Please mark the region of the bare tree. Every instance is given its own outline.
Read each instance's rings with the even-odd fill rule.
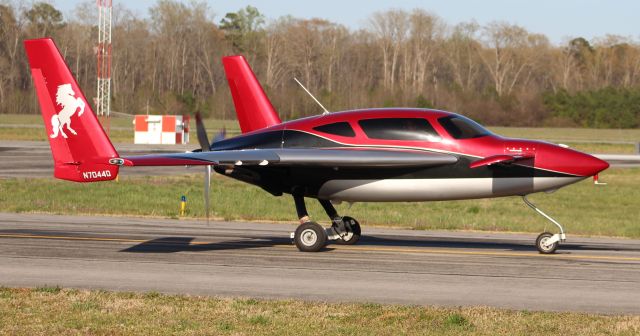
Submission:
[[[452,74],[452,78],[456,85],[464,92],[470,91],[475,88],[482,64],[475,51],[481,49],[476,39],[476,35],[479,29],[479,25],[474,22],[469,23],[461,23],[454,27],[452,33],[447,40],[445,48],[447,55],[445,59],[451,69]]]
[[[401,49],[407,37],[410,24],[408,18],[408,13],[402,10],[390,10],[385,12],[378,12],[373,14],[370,19],[370,25],[374,33],[378,39],[379,45],[383,55],[383,86],[388,89],[394,90],[397,67]]]
[[[529,34],[525,29],[516,25],[512,25],[502,22],[493,22],[484,27],[482,35],[482,41],[487,49],[480,49],[478,53],[484,63],[490,74],[494,85],[495,92],[499,97],[511,93],[527,68],[531,66],[534,56],[530,53],[523,52],[524,49],[528,48],[530,43]]]
[[[265,62],[266,81],[267,86],[273,88],[281,86],[283,74],[285,73],[285,67],[283,61],[283,48],[285,43],[283,36],[284,27],[286,24],[286,20],[278,20],[269,25],[266,30],[264,40]]]
[[[438,68],[438,64],[432,61],[441,41],[443,32],[443,28],[438,17],[423,10],[416,9],[412,12],[409,17],[410,26],[408,39],[404,54],[403,71],[403,79],[405,87],[415,93],[423,91],[424,85],[427,80],[427,76],[429,72],[433,74],[437,73]]]

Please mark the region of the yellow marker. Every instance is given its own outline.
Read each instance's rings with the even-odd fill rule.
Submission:
[[[184,196],[181,196],[180,213],[181,216],[184,216],[186,211],[186,196],[182,195]]]

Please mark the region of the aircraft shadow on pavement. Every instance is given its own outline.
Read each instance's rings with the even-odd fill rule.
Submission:
[[[363,236],[360,242],[364,245],[387,247],[406,247],[439,248],[481,249],[492,249],[518,251],[537,251],[534,242],[535,238],[533,235],[530,241],[524,241],[520,242],[504,240],[497,240],[485,239],[481,240],[470,238],[453,238],[423,237],[417,238],[391,237]],[[583,251],[587,250],[618,251],[640,251],[640,248],[634,247],[615,247],[603,245],[586,244],[569,243],[561,243],[559,254],[563,251]]]
[[[262,238],[256,241],[245,240],[227,241],[222,241],[213,243],[204,243],[194,242],[195,237],[165,237],[150,240],[122,250],[119,252],[146,253],[164,253],[187,252],[226,250],[247,249],[265,247],[269,247],[279,245],[290,245],[290,240],[279,237],[277,238]]]
[[[147,241],[122,250],[119,252],[142,253],[167,253],[246,249],[290,245],[292,240],[280,237],[262,237],[258,240],[234,240],[215,242],[195,242],[193,237],[164,237]],[[359,245],[364,246],[418,248],[448,248],[471,249],[490,249],[520,251],[536,251],[533,241],[521,243],[510,241],[489,240],[483,241],[468,239],[439,239],[435,237],[423,237],[416,239],[401,237],[389,237],[363,236]],[[577,251],[592,250],[615,251],[640,251],[640,249],[631,247],[617,248],[607,246],[574,244],[561,244],[562,251]],[[336,245],[331,243],[322,251],[331,251]]]

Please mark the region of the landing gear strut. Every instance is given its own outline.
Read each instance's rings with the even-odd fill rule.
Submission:
[[[522,196],[524,203],[539,214],[545,218],[550,221],[558,227],[560,232],[559,234],[554,234],[547,232],[542,233],[537,237],[536,242],[536,246],[539,252],[543,254],[554,254],[560,242],[564,242],[566,239],[566,235],[564,231],[562,226],[558,222],[538,208],[534,204],[528,200],[526,196]]]
[[[304,199],[304,194],[294,189],[293,196],[300,224],[292,235],[295,244],[300,251],[305,252],[316,252],[322,249],[326,244],[328,240],[333,240],[340,244],[350,245],[354,244],[359,240],[361,233],[360,225],[356,220],[350,217],[340,217],[332,204],[327,200],[318,200],[333,223],[332,226],[326,229],[317,223],[312,221],[309,217]]]

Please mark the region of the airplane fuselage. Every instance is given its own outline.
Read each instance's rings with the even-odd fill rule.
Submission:
[[[376,167],[367,169],[342,167],[219,166],[215,168],[219,173],[259,186],[275,195],[290,193],[293,187],[304,187],[304,196],[335,201],[359,202],[433,201],[470,199],[522,195],[557,189],[591,176],[608,167],[607,163],[586,154],[545,142],[505,138],[492,134],[470,120],[456,114],[442,111],[418,109],[369,109],[334,113],[295,120],[214,143],[212,150],[264,149],[269,148],[379,149],[450,154],[458,160],[454,164],[425,167],[412,167],[394,168]],[[471,168],[471,163],[497,153],[526,156],[522,161],[506,164],[494,164]]]

